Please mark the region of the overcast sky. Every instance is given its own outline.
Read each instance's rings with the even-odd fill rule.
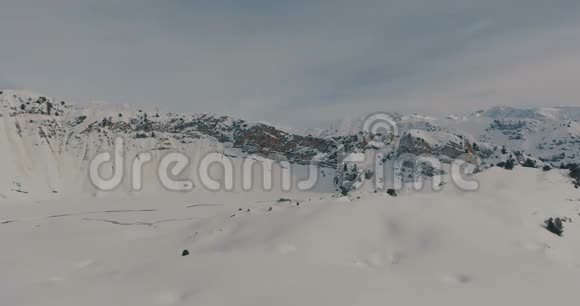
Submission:
[[[91,100],[138,105],[160,105],[164,111],[217,112],[255,120],[263,120],[285,124],[316,126],[318,121],[344,117],[349,114],[383,110],[444,114],[468,111],[493,105],[580,105],[580,0],[212,0],[0,0],[0,88],[28,89],[82,103]]]

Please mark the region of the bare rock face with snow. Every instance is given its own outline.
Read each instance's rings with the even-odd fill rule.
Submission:
[[[447,132],[430,132],[418,130],[410,130],[405,133],[401,139],[398,150],[399,155],[406,154],[420,155],[425,154],[446,156],[453,159],[457,158],[471,150],[472,151],[471,145],[461,137]]]

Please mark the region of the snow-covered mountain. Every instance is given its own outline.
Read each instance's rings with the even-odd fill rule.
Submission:
[[[391,302],[400,305],[545,305],[556,301],[562,305],[577,305],[576,292],[580,278],[579,189],[573,188],[573,178],[580,180],[580,167],[571,177],[563,170],[544,171],[563,162],[578,162],[577,108],[533,109],[498,108],[445,118],[377,112],[309,133],[298,133],[265,124],[210,114],[181,114],[144,111],[124,106],[97,104],[79,106],[38,94],[0,90],[0,305],[143,305],[160,306],[211,305],[377,305]],[[192,160],[186,174],[195,176],[195,167],[208,152],[230,158],[236,167],[249,160],[287,161],[292,167],[293,186],[314,168],[320,180],[315,189],[282,191],[276,188],[212,193],[202,188],[190,193],[166,193],[157,180],[156,164],[169,152],[182,152]],[[112,151],[118,137],[124,138],[125,159],[131,160],[143,152],[151,152],[153,161],[144,167],[142,192],[131,189],[131,179],[111,193],[99,192],[88,178],[89,163],[99,153]],[[454,162],[462,163],[470,179],[478,183],[477,192],[469,192],[460,184],[447,184]],[[393,176],[381,176],[383,169],[409,184],[397,189],[378,192],[374,183],[381,180],[390,190],[397,181]],[[410,188],[420,178],[447,188],[416,191]],[[544,159],[560,151],[566,154],[559,160]],[[112,162],[103,169],[105,175],[115,170]],[[256,171],[256,180],[265,180],[265,172]],[[276,178],[286,169],[272,168]],[[219,178],[221,170],[211,173]]]
[[[456,131],[465,131],[480,141],[492,142],[539,158],[547,163],[557,166],[580,162],[580,107],[537,108],[529,109],[519,109],[508,107],[497,107],[474,113],[465,116],[444,120],[442,124]]]
[[[145,111],[124,106],[97,104],[81,106],[30,92],[3,90],[0,94],[0,149],[2,173],[0,177],[0,197],[27,197],[33,194],[41,196],[79,191],[90,194],[98,194],[87,175],[90,161],[100,152],[112,152],[116,137],[124,138],[126,156],[133,158],[143,151],[153,152],[156,163],[165,153],[175,151],[181,152],[192,158],[190,173],[196,172],[193,167],[207,152],[219,152],[240,161],[254,155],[301,166],[316,165],[334,188],[351,190],[356,183],[372,177],[371,170],[360,165],[354,170],[343,159],[353,153],[380,155],[386,168],[393,168],[397,158],[405,154],[417,156],[433,155],[445,163],[460,159],[472,164],[477,171],[510,162],[535,167],[580,161],[580,107],[541,109],[494,108],[465,115],[438,119],[430,116],[389,114],[398,128],[387,133],[380,131],[364,131],[368,115],[346,120],[311,135],[282,130],[271,125],[211,114],[186,114]],[[433,176],[437,173],[420,171],[419,176]],[[155,190],[155,179],[149,179],[150,189]],[[146,177],[153,178],[157,175],[151,168]]]
[[[178,151],[191,158],[189,173],[195,173],[195,166],[204,155],[211,152],[219,152],[238,161],[255,155],[277,160],[285,160],[292,164],[307,166],[314,162],[332,177],[332,170],[338,162],[337,142],[343,142],[348,146],[357,146],[356,137],[337,137],[332,139],[309,137],[292,134],[262,123],[251,123],[243,120],[211,114],[185,114],[150,112],[111,105],[94,104],[81,107],[34,93],[6,90],[0,92],[0,153],[3,158],[0,162],[2,168],[0,198],[16,194],[22,196],[33,193],[46,195],[79,190],[88,193],[97,193],[88,178],[89,163],[99,152],[113,152],[116,137],[124,138],[126,160],[133,160],[140,152],[152,152],[155,163],[168,152]],[[157,185],[155,169],[151,166],[150,173],[144,175],[153,186]]]
[[[484,142],[506,147],[507,149],[520,152],[540,159],[551,165],[558,166],[571,163],[580,163],[580,106],[569,107],[533,108],[495,107],[466,114],[448,116],[444,118],[439,118],[417,114],[405,115],[394,113],[389,114],[397,124],[400,136],[411,130],[422,130],[430,132],[447,132],[464,137],[473,142]],[[356,134],[361,131],[362,122],[373,114],[365,114],[351,118],[343,119],[332,124],[329,128],[319,131],[320,135],[328,136]]]

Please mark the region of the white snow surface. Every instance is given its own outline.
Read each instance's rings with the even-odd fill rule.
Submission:
[[[82,195],[27,202],[0,201],[0,305],[20,306],[51,305],[65,306],[188,305],[268,305],[526,305],[578,305],[577,289],[580,282],[580,222],[576,220],[580,211],[580,193],[560,170],[544,171],[517,167],[514,171],[493,168],[477,175],[482,188],[475,192],[462,192],[449,184],[441,191],[405,192],[397,198],[381,194],[359,193],[347,198],[324,193],[289,192],[195,192],[183,194],[161,193],[150,195],[116,195],[103,199]],[[543,221],[550,217],[570,217],[572,222],[566,223],[564,237],[559,237],[542,228]],[[290,202],[276,202],[280,197],[289,198]],[[189,256],[180,256],[184,248],[190,252]]]

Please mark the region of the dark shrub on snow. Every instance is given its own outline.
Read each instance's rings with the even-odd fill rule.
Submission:
[[[575,179],[577,183],[580,183],[580,166],[575,168],[571,170],[570,171],[570,176],[574,179]]]
[[[343,186],[340,186],[341,195],[343,196],[347,196],[349,192],[349,189]]]
[[[515,166],[515,161],[511,159],[510,158],[507,162],[506,160],[505,167],[503,167],[507,170],[513,170]]]
[[[563,220],[560,218],[550,218],[544,221],[545,225],[545,228],[552,233],[559,236],[562,236],[564,231]]]
[[[529,168],[537,168],[537,165],[535,161],[529,158],[527,158],[523,166]]]

